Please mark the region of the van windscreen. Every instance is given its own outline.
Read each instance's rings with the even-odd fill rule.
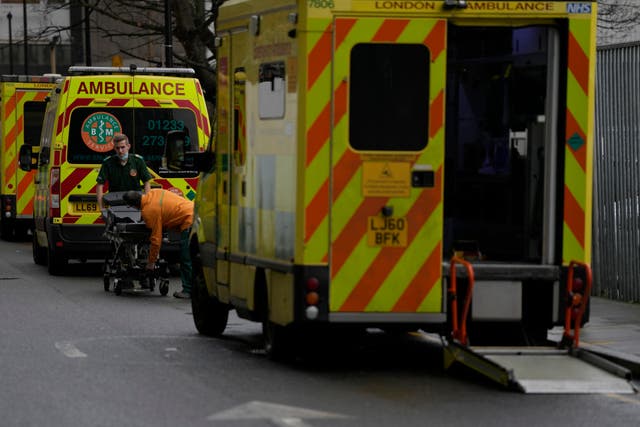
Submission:
[[[160,108],[92,108],[77,108],[72,113],[70,122],[67,161],[74,164],[100,164],[105,157],[115,154],[113,147],[113,136],[117,133],[123,133],[127,135],[131,144],[130,154],[137,154],[143,157],[148,167],[162,176],[164,175],[162,166],[167,136],[170,131],[184,131],[186,135],[186,143],[191,145],[190,150],[198,151],[196,118],[194,112],[188,109]]]

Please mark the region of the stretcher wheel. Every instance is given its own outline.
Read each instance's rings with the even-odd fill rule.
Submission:
[[[114,291],[115,295],[121,295],[122,291],[122,285],[120,280],[116,279],[114,281]]]
[[[168,294],[169,288],[169,281],[167,280],[161,280],[160,286],[159,287],[159,291],[162,296],[166,296]]]

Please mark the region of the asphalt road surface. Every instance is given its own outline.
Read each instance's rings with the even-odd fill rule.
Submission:
[[[50,277],[45,268],[32,263],[30,243],[0,243],[0,426],[227,426],[231,427],[284,426],[294,427],[349,426],[636,426],[640,419],[640,398],[636,395],[597,394],[577,395],[526,395],[504,390],[464,371],[445,372],[442,367],[442,351],[435,339],[410,337],[391,337],[375,331],[352,342],[339,341],[319,358],[287,364],[272,363],[263,354],[260,325],[239,319],[233,313],[223,340],[200,337],[192,324],[190,302],[153,294],[124,294],[120,296],[104,292],[99,263],[71,264],[67,277]],[[179,280],[173,277],[169,295],[178,288]]]

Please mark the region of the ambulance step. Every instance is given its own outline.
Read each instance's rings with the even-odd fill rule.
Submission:
[[[573,351],[557,349],[553,347],[467,347],[444,339],[445,367],[449,367],[454,362],[460,363],[503,385],[526,393],[549,394],[585,394],[606,393],[629,394],[636,393],[630,382],[631,374],[627,369],[582,349]]]

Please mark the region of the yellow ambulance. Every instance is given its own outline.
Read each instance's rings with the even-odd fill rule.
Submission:
[[[165,145],[168,139],[180,135],[187,148],[194,151],[204,150],[211,132],[204,94],[192,68],[143,68],[131,67],[71,67],[66,77],[60,81],[53,91],[45,114],[43,131],[38,151],[24,145],[20,155],[20,166],[26,169],[36,168],[36,191],[34,211],[35,232],[33,242],[34,260],[41,265],[47,263],[50,274],[63,274],[69,259],[105,259],[110,250],[109,242],[102,236],[104,225],[96,201],[96,178],[103,159],[113,153],[113,137],[115,133],[126,133],[132,145],[130,153],[143,157],[153,177],[152,186],[159,187],[178,193],[189,199],[194,199],[198,176],[195,170],[177,170],[168,167],[164,158]]]
[[[197,217],[192,245],[197,275],[192,300],[195,325],[201,333],[219,335],[226,329],[227,311],[234,308],[241,317],[263,322],[267,353],[284,355],[307,340],[320,339],[323,327],[342,326],[445,331],[452,323],[452,307],[474,296],[460,313],[468,313],[470,337],[477,343],[494,339],[514,343],[546,341],[548,329],[563,322],[569,266],[574,262],[590,264],[596,8],[596,1],[513,1],[229,0],[220,7],[217,25],[217,102],[215,146],[207,154],[215,163],[202,174],[196,202]],[[471,276],[460,267],[457,293],[450,287],[454,256],[471,264],[476,282],[471,294]],[[585,267],[572,292],[588,281]]]
[[[39,142],[46,105],[45,101],[59,76],[49,75],[40,76],[0,75],[0,234],[3,239],[9,240],[26,236],[28,229],[33,227],[33,208],[34,188],[33,183],[34,173],[24,171],[18,168],[18,154],[20,146],[24,144],[37,146]]]

